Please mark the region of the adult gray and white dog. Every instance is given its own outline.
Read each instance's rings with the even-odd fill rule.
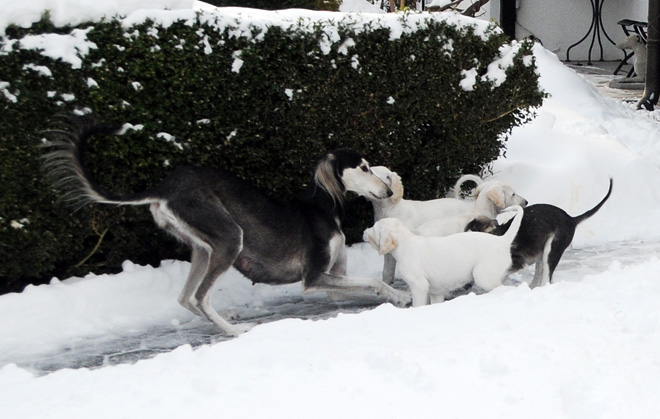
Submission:
[[[136,194],[118,194],[107,190],[93,181],[85,167],[83,151],[88,140],[95,134],[118,134],[117,127],[71,119],[65,130],[51,131],[49,146],[54,149],[45,157],[45,168],[77,198],[83,201],[119,205],[148,205],[157,225],[192,248],[191,269],[178,301],[188,310],[211,321],[229,335],[237,335],[250,329],[252,324],[232,324],[211,307],[210,298],[215,284],[232,265],[254,283],[285,284],[301,281],[306,292],[318,290],[346,294],[359,290],[374,293],[399,306],[409,305],[410,296],[375,279],[346,277],[346,251],[341,219],[345,196],[348,191],[375,199],[385,198],[393,194],[388,186],[371,172],[368,162],[357,153],[346,150],[335,150],[325,155],[316,166],[313,180],[302,199],[286,202],[272,199],[250,184],[223,170],[199,167],[183,167],[175,170],[152,189]]]

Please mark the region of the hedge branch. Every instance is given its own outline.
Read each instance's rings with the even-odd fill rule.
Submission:
[[[476,2],[471,4],[462,14],[466,16],[475,17],[476,13],[480,11],[482,6],[483,6],[489,2],[489,0],[477,0]]]
[[[95,254],[98,250],[105,236],[109,230],[109,228],[107,228],[103,231],[99,233],[99,231],[94,226],[94,230],[99,237],[95,246],[94,247],[87,256],[80,261],[76,264],[73,266],[77,268],[81,266]]]

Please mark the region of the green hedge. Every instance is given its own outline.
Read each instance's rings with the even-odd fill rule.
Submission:
[[[139,191],[158,183],[175,165],[192,164],[224,167],[283,200],[297,196],[309,181],[316,162],[328,150],[342,146],[363,153],[372,164],[387,164],[403,177],[408,198],[425,199],[437,197],[463,172],[476,172],[500,155],[509,129],[528,120],[545,95],[539,89],[530,43],[515,44],[504,82],[493,79],[493,70],[508,48],[506,36],[494,28],[484,31],[483,24],[443,14],[391,14],[378,18],[322,13],[316,18],[274,20],[268,25],[251,25],[249,20],[223,12],[198,14],[180,12],[161,12],[148,21],[132,16],[62,28],[52,27],[47,18],[28,29],[9,27],[0,46],[0,179],[3,186],[0,213],[0,281],[8,291],[58,276],[118,270],[123,260],[155,264],[166,258],[186,258],[187,250],[156,229],[147,208],[121,208],[98,205],[73,211],[60,202],[58,194],[40,172],[42,131],[52,126],[55,114],[93,112],[105,120],[129,123],[137,127],[121,137],[93,139],[87,153],[90,169],[98,182],[115,191]],[[49,51],[30,48],[40,35],[78,41],[78,61],[69,54],[63,59],[49,57]],[[372,215],[368,204],[358,198],[351,201],[346,229],[350,241],[359,240]],[[476,76],[471,90],[460,87],[471,69]]]

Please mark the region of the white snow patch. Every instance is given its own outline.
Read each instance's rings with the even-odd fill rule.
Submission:
[[[97,47],[94,43],[87,40],[87,34],[91,28],[83,30],[81,29],[74,29],[70,34],[64,35],[57,34],[27,35],[19,40],[21,48],[29,50],[39,50],[44,55],[53,59],[60,59],[70,64],[75,69],[79,69],[82,64],[81,57],[86,55],[90,49],[96,49]]]
[[[475,86],[477,82],[476,78],[478,73],[476,67],[468,70],[462,70],[461,73],[463,77],[459,83],[459,85],[463,90],[468,91],[473,91]]]

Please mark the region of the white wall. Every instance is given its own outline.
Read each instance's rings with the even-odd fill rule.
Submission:
[[[588,31],[592,18],[592,8],[589,0],[517,0],[517,14],[516,37],[520,39],[532,35],[541,40],[544,46],[558,55],[560,59],[566,60],[567,49],[582,38]],[[624,33],[616,22],[623,19],[646,21],[648,12],[648,0],[602,0],[602,20],[605,31],[613,41],[618,42],[624,38]],[[586,60],[592,39],[593,31],[582,43],[570,50],[570,61]],[[604,60],[619,60],[622,56],[622,52],[614,47],[601,32]],[[491,17],[494,21],[499,21],[500,0],[490,0]],[[592,60],[600,60],[600,49],[597,38],[591,56]]]

